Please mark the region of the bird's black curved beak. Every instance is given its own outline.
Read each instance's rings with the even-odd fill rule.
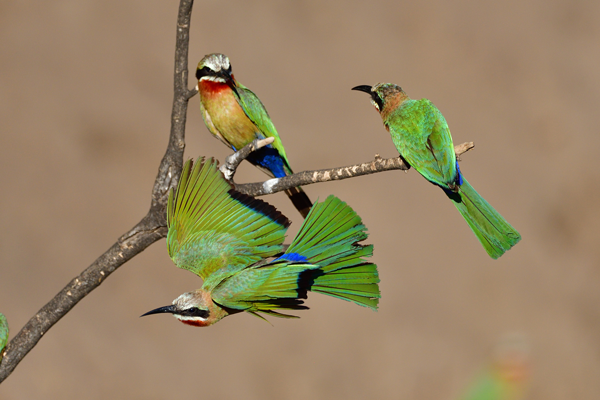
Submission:
[[[239,94],[237,91],[236,83],[234,79],[232,74],[229,73],[229,71],[223,70],[221,70],[222,75],[225,79],[226,83],[236,94],[239,98]]]
[[[141,317],[154,314],[163,313],[170,313],[172,314],[176,312],[175,306],[171,305],[170,306],[166,306],[155,309],[148,312],[140,316]]]
[[[222,73],[224,78],[227,80],[229,80],[233,81],[233,79],[232,74],[228,73],[230,72],[226,70],[221,70]]]
[[[371,92],[372,86],[366,85],[361,85],[354,87],[350,90],[353,90],[362,91],[366,93],[371,94]]]

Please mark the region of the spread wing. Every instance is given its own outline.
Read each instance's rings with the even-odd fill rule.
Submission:
[[[399,152],[406,161],[429,181],[446,188],[457,179],[456,160],[451,134],[445,119],[439,110],[427,99],[416,100],[410,100],[397,111],[389,120],[387,125],[397,148]]]
[[[275,139],[272,145],[279,153],[284,160],[289,170],[291,171],[285,150],[276,129],[269,116],[264,106],[258,97],[249,89],[238,82],[237,90],[236,91],[239,102],[240,105],[248,117],[258,128],[265,137],[274,137]]]
[[[205,280],[218,270],[222,274],[229,275],[265,258],[281,252],[286,230],[290,221],[272,206],[266,203],[235,191],[223,177],[217,166],[217,162],[211,158],[205,162],[202,158],[194,166],[190,159],[185,163],[176,193],[172,190],[169,196],[167,210],[167,223],[168,227],[167,244],[169,255],[178,267],[192,271]]]

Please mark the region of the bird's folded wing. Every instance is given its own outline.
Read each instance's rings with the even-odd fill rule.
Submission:
[[[445,119],[439,110],[428,99],[422,99],[413,101],[404,108],[398,118],[389,125],[390,133],[400,153],[409,163],[413,167],[428,180],[445,188],[456,180],[456,161],[451,134]]]
[[[277,131],[260,99],[249,89],[238,83],[238,87],[236,92],[238,96],[240,105],[248,117],[258,128],[265,137],[274,137],[275,139],[272,145],[279,153],[286,163],[289,169],[289,162],[282,143]]]

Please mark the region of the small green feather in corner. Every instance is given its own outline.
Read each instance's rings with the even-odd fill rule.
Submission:
[[[0,314],[0,362],[2,359],[4,354],[4,350],[8,340],[9,334],[9,329],[7,320],[5,316],[1,313]]]
[[[194,326],[209,326],[229,315],[244,312],[263,318],[259,313],[283,318],[298,318],[292,315],[283,314],[278,310],[300,310],[309,308],[302,304],[309,290],[352,302],[376,310],[380,296],[377,266],[364,260],[372,255],[373,247],[359,243],[368,237],[361,219],[347,204],[333,195],[314,205],[290,246],[284,251],[283,243],[290,221],[272,206],[261,200],[236,192],[224,178],[218,169],[215,161],[211,160],[185,163],[176,192],[170,191],[167,208],[167,247],[170,256],[177,267],[191,271],[204,280],[201,288],[181,295],[168,306],[158,308],[145,314],[169,313],[183,323]]]

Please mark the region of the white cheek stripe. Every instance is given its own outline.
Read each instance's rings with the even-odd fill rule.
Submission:
[[[219,77],[209,76],[204,76],[200,78],[200,81],[206,80],[216,82],[222,83],[226,83],[226,82],[223,78]]]
[[[173,314],[174,317],[181,321],[203,321],[201,322],[207,321],[205,320],[207,319],[196,316],[182,316],[177,314]]]
[[[371,104],[379,111],[380,111],[379,108],[378,104],[372,99],[371,100]]]

